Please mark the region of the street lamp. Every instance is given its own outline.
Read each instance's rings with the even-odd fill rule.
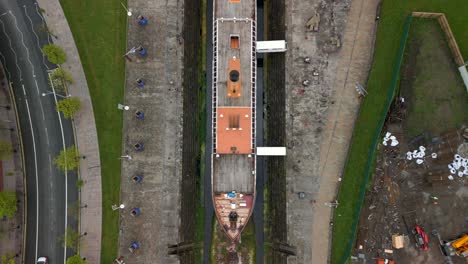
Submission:
[[[53,94],[56,96],[63,98],[66,98],[72,96],[70,95],[65,96],[58,94],[57,94],[54,92],[49,91],[46,93],[42,93],[42,95],[43,97],[48,95]]]
[[[122,7],[126,10],[127,14],[129,17],[133,15],[132,14],[131,9],[127,9],[123,3],[121,2]]]
[[[126,105],[118,104],[117,107],[119,110],[129,110],[130,108],[130,107]]]

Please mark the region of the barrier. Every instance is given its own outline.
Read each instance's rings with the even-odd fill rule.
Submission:
[[[400,43],[399,51],[397,56],[397,60],[393,68],[393,72],[390,87],[385,103],[385,107],[373,136],[372,146],[370,146],[365,171],[363,177],[364,179],[360,187],[359,193],[358,206],[355,212],[352,227],[352,236],[348,239],[345,254],[340,259],[338,263],[344,264],[350,257],[357,231],[361,209],[363,204],[366,191],[366,187],[373,168],[373,164],[375,153],[380,137],[381,132],[386,119],[387,114],[389,110],[394,97],[398,79],[399,79],[401,65],[403,61],[404,52],[412,19],[412,16],[408,16],[405,22],[404,29]],[[334,219],[336,219],[336,215],[334,215]],[[342,186],[340,186],[341,191]]]

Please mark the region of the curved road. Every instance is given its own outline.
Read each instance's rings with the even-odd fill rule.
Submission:
[[[55,168],[53,160],[63,148],[74,144],[73,130],[70,122],[59,115],[55,109],[56,100],[61,99],[51,94],[42,97],[42,93],[47,93],[52,90],[48,81],[47,69],[53,69],[54,65],[49,64],[43,56],[40,47],[52,41],[47,35],[40,10],[33,0],[0,0],[0,62],[4,65],[7,72],[7,76],[13,88],[19,114],[22,138],[24,146],[26,178],[27,182],[27,218],[25,263],[35,263],[37,256],[48,256],[51,263],[65,263],[65,258],[75,253],[71,250],[64,248],[60,240],[65,231],[65,226],[76,228],[77,224],[74,216],[67,216],[67,207],[77,202],[76,173],[70,173],[66,176]]]

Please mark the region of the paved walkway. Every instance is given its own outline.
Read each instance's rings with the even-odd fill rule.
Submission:
[[[355,87],[356,83],[366,84],[373,54],[373,50],[376,12],[379,0],[354,0],[349,11],[346,29],[344,35],[343,46],[340,52],[340,62],[334,85],[334,90],[336,103],[330,107],[328,117],[325,125],[322,143],[320,147],[320,167],[319,172],[321,176],[320,189],[316,197],[316,201],[333,201],[337,194],[337,187],[342,174],[347,156],[349,144],[352,136],[355,121],[357,117],[360,104]],[[330,220],[332,216],[332,208],[325,206],[318,206],[315,210],[312,231],[312,263],[328,263],[330,251],[331,236]]]
[[[123,256],[127,264],[134,263],[142,264],[153,263],[179,263],[178,257],[168,255],[168,246],[179,243],[180,210],[181,206],[180,191],[182,148],[182,84],[183,40],[178,37],[182,34],[184,5],[184,1],[152,0],[135,0],[127,2],[133,14],[128,20],[127,39],[127,49],[140,46],[147,50],[147,55],[142,57],[136,53],[128,56],[126,64],[126,77],[125,104],[130,107],[130,111],[124,111],[123,151],[133,158],[129,160],[123,160],[121,187],[121,202],[127,206],[120,212],[119,256]],[[132,254],[128,249],[133,241],[138,241],[141,247]],[[140,14],[148,19],[148,25],[140,26],[137,18]],[[136,207],[140,208],[142,214],[134,217],[130,211]],[[138,152],[133,146],[140,142],[145,148]],[[144,119],[135,118],[137,110],[144,112]],[[136,81],[140,77],[145,83],[145,87],[138,87]],[[143,178],[140,184],[131,179],[139,174]]]
[[[73,84],[69,85],[69,93],[73,96],[80,98],[82,104],[82,108],[74,120],[76,143],[80,154],[87,157],[80,163],[80,177],[85,183],[81,190],[81,206],[87,205],[87,208],[81,209],[80,218],[80,233],[87,232],[87,235],[81,238],[80,254],[87,259],[88,263],[100,263],[101,241],[102,215],[101,171],[98,140],[93,111],[92,104],[86,79],[75,43],[67,21],[60,5],[59,0],[38,0],[39,6],[45,10],[44,17],[48,27],[58,38],[54,40],[54,44],[61,46],[67,52],[67,60],[62,66],[72,74],[74,80]]]
[[[0,61],[0,139],[1,141],[10,143],[17,152],[10,157],[0,161],[0,191],[11,191],[16,192],[17,200],[21,201],[17,205],[17,211],[14,217],[0,221],[0,256],[7,256],[15,258],[19,264],[23,249],[23,245],[24,217],[24,175],[20,142],[14,104],[11,95],[8,81],[2,73],[3,69]],[[18,253],[18,257],[14,256]]]

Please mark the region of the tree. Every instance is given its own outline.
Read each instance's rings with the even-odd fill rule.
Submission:
[[[0,264],[15,264],[15,260],[13,255],[4,255],[0,257]]]
[[[80,160],[79,154],[77,148],[73,145],[63,150],[62,150],[58,156],[54,159],[54,162],[57,167],[63,171],[69,170],[73,170],[79,166]]]
[[[76,183],[76,187],[79,189],[80,189],[84,186],[84,182],[85,183],[83,179],[78,179]]]
[[[5,159],[10,158],[13,152],[13,148],[11,144],[8,142],[4,141],[0,141],[0,159]]]
[[[71,74],[66,70],[62,68],[58,68],[56,69],[50,73],[50,80],[53,86],[56,91],[65,91],[65,88],[67,84],[71,84],[75,81],[74,80]]]
[[[61,100],[57,103],[56,108],[57,110],[62,112],[65,118],[70,118],[74,116],[80,110],[81,106],[81,101],[76,97],[70,97],[65,99]]]
[[[16,193],[12,191],[4,191],[0,192],[0,218],[6,217],[5,216],[10,218],[13,217],[17,209],[16,204]]]
[[[69,248],[71,248],[75,250],[78,248],[78,244],[79,242],[80,236],[78,232],[72,229],[67,228],[66,230],[66,234],[62,237],[59,239],[62,241],[63,245]]]
[[[47,57],[48,61],[54,64],[63,64],[66,60],[66,54],[63,49],[59,46],[52,44],[48,44],[44,46],[43,45],[42,51]]]
[[[87,261],[82,259],[82,258],[79,254],[75,255],[67,259],[66,264],[87,264]]]

